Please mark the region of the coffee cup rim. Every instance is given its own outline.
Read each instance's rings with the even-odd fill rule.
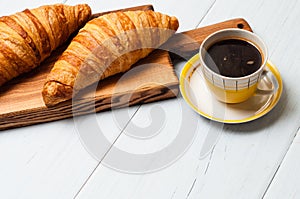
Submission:
[[[265,67],[268,60],[268,52],[267,47],[264,41],[256,34],[247,30],[236,28],[227,28],[225,29],[219,30],[214,32],[206,37],[201,44],[198,52],[201,65],[204,65],[202,66],[211,73],[222,78],[222,79],[229,80],[240,80],[247,79],[254,76],[258,75]],[[249,42],[253,43],[261,48],[263,48],[261,50],[263,54],[264,59],[261,65],[258,70],[257,70],[253,73],[250,74],[246,76],[238,77],[230,77],[219,74],[210,69],[205,63],[201,54],[202,49],[204,48],[204,44],[212,37],[223,32],[229,32],[227,31],[231,31],[242,32],[248,34],[257,38],[261,44],[262,45],[259,45],[254,42],[250,39],[246,39],[251,41],[249,41]]]

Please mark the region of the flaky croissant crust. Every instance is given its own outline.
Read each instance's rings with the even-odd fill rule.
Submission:
[[[29,10],[27,9],[9,16],[4,16],[0,18],[0,86],[11,79],[21,74],[31,70],[37,66],[46,58],[51,54],[51,52],[67,40],[71,34],[84,25],[91,16],[91,10],[89,6],[85,4],[70,6],[62,4],[57,4],[53,5],[48,5]]]
[[[108,14],[97,18],[90,21],[82,28],[66,50],[55,64],[51,72],[48,76],[43,91],[43,95],[44,101],[47,106],[52,106],[58,103],[69,99],[81,89],[95,82],[118,73],[127,71],[135,63],[140,59],[148,55],[154,49],[158,47],[166,41],[177,29],[179,24],[177,19],[154,11],[129,11],[127,12],[120,12]]]

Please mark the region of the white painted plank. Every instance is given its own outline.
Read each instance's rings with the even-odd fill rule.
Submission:
[[[216,4],[212,10],[206,17],[203,24],[204,24],[227,17],[243,17],[248,20],[254,31],[260,35],[267,43],[270,53],[270,60],[275,63],[281,73],[284,83],[284,92],[281,100],[277,107],[268,115],[260,120],[248,125],[234,126],[236,127],[229,126],[224,129],[224,134],[229,139],[221,139],[216,146],[215,150],[219,147],[224,150],[214,152],[206,180],[199,181],[199,184],[195,183],[195,189],[190,193],[191,198],[202,196],[217,198],[221,197],[226,198],[260,198],[264,193],[272,178],[288,149],[300,124],[299,87],[295,80],[300,74],[299,66],[300,57],[296,50],[296,46],[300,46],[300,39],[296,37],[300,32],[300,28],[294,25],[300,17],[299,12],[300,5],[298,1],[280,2],[282,1],[231,1],[230,3],[221,2]],[[227,160],[223,161],[220,157],[225,156]]]
[[[268,199],[295,198],[300,198],[300,188],[299,184],[300,174],[299,170],[300,166],[300,161],[299,157],[300,149],[300,132],[299,130],[288,152],[279,168],[279,169],[270,186],[264,198]]]
[[[81,124],[76,123],[77,120],[70,119],[38,125],[11,130],[1,131],[0,136],[0,185],[1,197],[8,198],[72,198],[77,192],[98,163],[82,144],[81,135],[90,133],[90,126],[86,125],[84,129],[79,133],[78,125],[85,124],[94,119],[98,120],[96,124],[109,141],[113,142],[119,134],[138,107],[129,107],[131,108],[104,112],[100,114],[84,116],[80,117]],[[116,120],[114,115],[124,115]]]
[[[101,164],[80,194],[78,198],[146,198],[171,198],[173,194],[180,198],[186,197],[191,185],[190,179],[193,179],[199,170],[204,171],[208,164],[209,157],[199,162],[200,151],[203,143],[208,132],[215,133],[214,130],[218,129],[218,125],[206,126],[202,125],[201,122],[208,122],[202,118],[198,121],[195,114],[184,104],[180,107],[179,105],[181,100],[174,99],[156,103],[154,109],[152,105],[143,105],[144,108],[139,111],[133,119],[132,123],[141,128],[149,126],[149,120],[164,120],[163,131],[150,140],[133,139],[129,136],[127,137],[123,136],[117,140],[115,146],[124,151],[132,154],[149,153],[154,153],[159,150],[172,143],[176,136],[192,133],[190,139],[174,147],[182,147],[188,150],[185,154],[183,149],[182,153],[175,154],[178,159],[174,159],[175,164],[163,165],[168,167],[166,168],[155,167],[158,171],[142,175],[138,174],[126,173],[124,166],[131,169],[132,163],[125,159],[123,164],[115,165],[112,169],[111,160],[122,158],[120,154],[108,154],[109,158],[102,160],[105,165]],[[188,120],[185,125],[191,124],[197,129],[195,137],[193,139],[194,132],[183,131],[179,132],[177,127],[181,125],[180,120],[183,120],[180,113],[180,109],[187,111],[186,115]],[[152,111],[161,107],[166,115],[162,117],[152,112],[152,117],[149,118]],[[133,126],[131,129],[126,128],[125,134],[138,135],[138,133],[144,133],[144,131],[135,131]],[[146,169],[145,172],[151,171],[153,165],[149,162],[145,167],[136,167],[139,169]],[[159,156],[149,160],[163,162],[166,158]],[[178,116],[172,116],[172,120],[170,120],[170,114],[175,114]],[[169,155],[174,155],[173,151],[170,151]],[[152,126],[153,134],[156,127]],[[193,142],[201,144],[194,144],[190,146]],[[166,132],[165,128],[171,129]],[[116,171],[118,170],[122,169],[123,172]],[[186,128],[191,129],[188,125]],[[134,172],[134,170],[128,170]]]
[[[89,173],[92,168],[91,165],[95,165],[95,160],[91,158],[81,145],[72,124],[73,120],[64,120],[64,121],[13,130],[5,131],[1,132],[0,137],[0,175],[1,197],[6,198],[70,198],[78,188]]]
[[[276,108],[267,115],[256,121],[240,125],[225,125],[213,123],[194,114],[190,114],[190,120],[195,120],[198,127],[196,131],[196,137],[188,151],[172,165],[156,172],[137,175],[119,172],[107,167],[110,165],[100,165],[79,195],[79,198],[199,198],[261,198],[264,193],[290,145],[299,126],[300,113],[299,98],[300,89],[296,80],[300,73],[299,66],[300,57],[296,50],[300,44],[300,40],[295,36],[299,34],[300,28],[295,25],[299,17],[299,4],[296,0],[287,2],[269,0],[265,1],[244,1],[232,0],[230,1],[217,1],[208,13],[201,26],[237,17],[243,17],[248,20],[254,31],[260,35],[267,43],[270,53],[270,58],[279,69],[284,80],[284,92],[282,98]],[[178,100],[171,100],[141,107],[131,122],[137,125],[149,125],[149,112],[157,106],[161,106],[167,115],[165,128],[159,135],[163,138],[155,143],[133,140],[128,134],[136,134],[140,132],[126,129],[114,146],[130,153],[146,154],[159,149],[164,145],[170,144],[177,132],[172,132],[178,124],[180,114],[176,113],[178,101],[183,100],[179,98]],[[202,148],[206,142],[206,135],[216,137],[211,153],[204,157],[200,155]],[[107,164],[108,161],[118,158],[118,154],[112,150],[107,155],[103,162]],[[151,162],[143,166],[147,169],[161,160],[162,156],[154,157]],[[129,164],[124,159],[118,166],[122,168]],[[186,16],[195,14],[197,12],[189,12]],[[166,118],[157,116],[153,120]],[[171,125],[167,123],[171,121],[176,121]],[[177,64],[178,69],[183,64]],[[168,113],[174,113],[170,117]],[[184,109],[188,109],[187,105]]]

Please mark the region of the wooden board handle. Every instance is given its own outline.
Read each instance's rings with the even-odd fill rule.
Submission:
[[[153,6],[149,4],[150,5],[145,5],[133,7],[127,8],[116,10],[99,13],[96,13],[91,16],[91,19],[96,18],[103,15],[115,12],[123,11],[121,12],[128,11],[141,11],[154,10]]]
[[[251,31],[253,31],[247,21],[241,18],[236,18],[238,19],[233,19],[207,26],[184,32],[175,34],[172,38],[168,40],[168,42],[164,44],[161,48],[183,58],[187,59],[191,58],[195,54],[196,54],[203,40],[210,34],[214,32],[222,29],[231,28],[239,28]],[[149,4],[150,5],[145,5],[128,8],[100,13],[96,13],[92,15],[91,19],[110,13],[120,11],[131,11],[140,10],[145,11],[150,10],[154,10],[153,6]]]
[[[207,36],[216,31],[228,28],[238,28],[247,30],[252,32],[252,30],[250,26],[244,19],[240,18],[238,18],[207,26],[184,32],[175,34],[175,35],[166,42],[161,48],[167,50],[173,54],[174,54],[183,58],[188,59],[198,52],[200,46],[203,41]]]

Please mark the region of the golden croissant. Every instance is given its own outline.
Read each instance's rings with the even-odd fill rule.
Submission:
[[[43,6],[29,10],[27,9],[9,16],[0,17],[0,86],[11,79],[21,74],[29,71],[36,67],[51,54],[51,52],[67,40],[71,34],[84,25],[91,16],[91,10],[89,6],[85,4],[73,6],[69,6],[61,4],[54,4],[56,5]]]
[[[52,106],[66,100],[70,99],[81,89],[112,75],[129,70],[132,65],[142,58],[147,56],[153,49],[157,48],[171,37],[178,28],[178,21],[175,17],[171,17],[154,11],[127,11],[107,14],[89,21],[79,32],[73,39],[68,47],[63,53],[59,59],[55,64],[47,78],[42,92],[44,101],[47,106]]]

